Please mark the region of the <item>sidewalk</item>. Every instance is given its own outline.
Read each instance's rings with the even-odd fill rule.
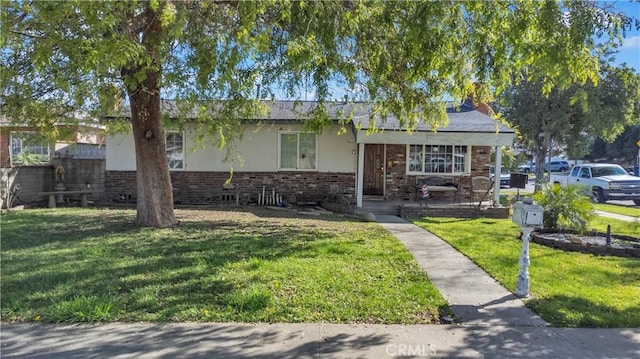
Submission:
[[[640,329],[565,329],[546,327],[474,326],[456,325],[351,325],[329,324],[208,324],[181,323],[177,324],[112,324],[89,326],[78,325],[66,326],[27,324],[23,325],[3,325],[1,337],[1,358],[60,359],[130,358],[154,359],[183,358],[187,359],[226,358],[394,358],[400,357],[425,358],[431,357],[500,358],[634,358],[640,357]]]
[[[608,212],[596,210],[595,209],[594,213],[599,216],[611,218],[630,222],[636,221],[640,221],[640,219],[630,216],[624,215]]]
[[[524,306],[521,300],[515,297],[464,256],[436,236],[395,216],[377,216],[378,222],[402,241],[451,305],[461,323],[449,325],[282,324],[184,323],[169,324],[121,323],[101,325],[83,325],[3,324],[0,333],[0,357],[5,358],[277,358],[394,358],[398,357],[535,358],[640,358],[640,328],[626,329],[573,329],[548,327],[544,321]]]

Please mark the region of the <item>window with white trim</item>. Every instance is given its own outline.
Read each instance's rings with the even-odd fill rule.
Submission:
[[[44,165],[49,163],[50,157],[50,149],[48,144],[44,141],[34,132],[11,132],[10,146],[11,164],[18,166],[25,166]]]
[[[170,170],[184,170],[184,137],[182,132],[174,131],[166,131],[166,152],[168,164]]]
[[[279,132],[279,170],[317,170],[317,134],[301,132]]]
[[[456,145],[409,145],[407,151],[407,173],[431,173],[454,174],[459,174],[464,172],[468,172],[467,165],[469,162],[469,151],[468,146]]]

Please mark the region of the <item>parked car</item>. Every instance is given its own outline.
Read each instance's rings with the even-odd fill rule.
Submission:
[[[509,171],[503,167],[502,166],[501,171],[499,178],[500,180],[500,186],[503,187],[509,187],[510,185],[510,178],[511,176]],[[489,170],[490,178],[493,182],[494,174],[494,166],[490,166]]]
[[[553,160],[550,162],[545,162],[544,169],[545,171],[549,172],[562,172],[569,171],[570,167],[571,167],[569,163],[565,160]]]
[[[620,166],[615,164],[584,164],[574,166],[571,170],[569,174],[550,174],[550,182],[562,185],[577,185],[584,186],[586,191],[592,198],[595,203],[604,203],[609,200],[632,200],[636,205],[640,205],[640,178],[628,174],[626,170]]]
[[[528,162],[524,164],[518,166],[518,172],[528,174],[528,173],[535,172],[535,162]]]
[[[549,172],[564,172],[568,171],[571,167],[567,160],[552,160],[551,162],[547,161],[544,165],[544,171]],[[523,173],[531,173],[536,171],[536,166],[535,162],[528,162],[524,164],[519,166],[518,167],[518,172]]]

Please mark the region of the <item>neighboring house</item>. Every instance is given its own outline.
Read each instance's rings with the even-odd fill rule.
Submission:
[[[335,104],[328,109],[330,113],[354,111],[353,121],[347,125],[348,131],[344,132],[337,114],[334,123],[319,134],[305,132],[299,116],[317,105],[313,102],[301,102],[276,101],[268,103],[271,109],[269,114],[260,118],[246,119],[244,134],[237,147],[241,160],[231,164],[224,161],[227,151],[219,149],[213,141],[203,144],[195,141],[193,129],[186,124],[184,131],[166,130],[167,158],[171,172],[175,203],[212,203],[225,199],[233,190],[240,194],[240,201],[257,201],[258,197],[275,193],[288,202],[304,202],[310,200],[320,200],[328,196],[342,197],[361,207],[364,196],[377,196],[388,199],[404,199],[415,189],[416,178],[434,174],[455,177],[465,174],[489,176],[490,154],[495,147],[499,163],[502,146],[511,146],[515,135],[514,131],[494,121],[491,117],[467,104],[448,110],[449,124],[435,132],[423,123],[410,133],[399,127],[398,121],[390,116],[384,123],[374,116],[375,127],[382,130],[371,133],[370,106],[361,103]],[[135,201],[136,189],[134,141],[130,134],[107,135],[107,158],[105,180],[107,201]],[[231,166],[233,170],[231,183],[224,183],[229,179]],[[162,104],[170,108],[170,101]]]
[[[60,135],[53,143],[47,140],[47,136],[37,129],[24,125],[12,123],[5,119],[0,119],[0,167],[30,166],[49,165],[53,158],[64,158],[105,159],[106,155],[105,145],[106,143],[104,126],[90,123],[82,123],[71,125],[61,125],[56,128]]]
[[[87,122],[71,125],[60,125],[55,127],[59,135],[55,142],[48,141],[47,136],[37,129],[24,125],[13,123],[4,118],[0,118],[0,181],[2,193],[2,206],[6,207],[8,194],[15,192],[16,188],[20,188],[18,199],[14,204],[34,203],[44,201],[45,197],[38,195],[39,192],[49,191],[53,190],[55,180],[54,169],[61,165],[65,172],[64,182],[68,189],[79,189],[93,186],[94,194],[89,198],[95,200],[103,198],[104,164],[106,156],[104,126]]]

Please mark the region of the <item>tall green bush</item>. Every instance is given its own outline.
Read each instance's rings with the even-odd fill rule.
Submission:
[[[589,221],[594,214],[594,207],[589,197],[584,193],[584,189],[578,186],[569,185],[564,187],[557,184],[552,184],[544,187],[533,195],[533,199],[544,209],[544,214],[543,225],[545,229],[550,229],[555,230],[561,228],[567,228],[583,232],[587,230]]]

